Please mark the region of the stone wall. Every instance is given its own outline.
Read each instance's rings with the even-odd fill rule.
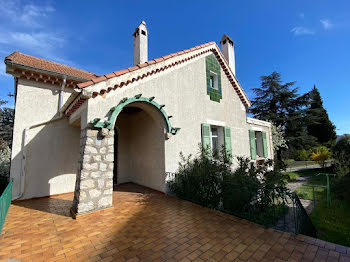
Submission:
[[[98,130],[87,128],[82,130],[81,129],[80,146],[80,157],[78,165],[78,171],[76,181],[75,191],[72,210],[76,215],[80,215],[86,213],[110,207],[112,206],[113,183],[114,151],[114,131],[102,130]]]

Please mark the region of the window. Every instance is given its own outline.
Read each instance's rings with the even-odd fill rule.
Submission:
[[[256,151],[256,155],[259,157],[264,157],[264,153],[263,140],[262,132],[260,131],[255,131],[255,139]]]
[[[211,71],[210,72],[210,88],[217,90],[218,90],[218,78],[216,73]]]
[[[250,144],[251,157],[252,159],[261,158],[267,158],[269,154],[268,151],[267,139],[266,132],[262,131],[249,130]]]
[[[205,149],[209,149],[208,153],[211,153],[210,156],[219,156],[222,152],[223,147],[225,144],[226,152],[229,156],[233,156],[232,155],[231,130],[230,127],[225,126],[219,126],[211,125],[203,122],[202,127],[202,145]]]
[[[219,153],[220,151],[219,143],[219,139],[218,128],[216,127],[211,127],[211,142],[212,154],[215,155]]]

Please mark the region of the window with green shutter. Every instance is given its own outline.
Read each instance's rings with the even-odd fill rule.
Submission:
[[[207,93],[210,97],[210,100],[218,102],[222,99],[221,80],[221,69],[220,65],[215,56],[211,54],[211,55],[207,56],[206,59],[206,71],[207,89]]]
[[[231,131],[230,127],[224,127],[225,144],[226,153],[230,156],[232,157],[232,144],[231,135]]]
[[[256,158],[256,146],[255,135],[255,131],[253,130],[249,130],[250,145],[251,159],[255,160]]]
[[[207,149],[210,153],[210,157],[211,155],[211,138],[210,125],[205,123],[203,123],[201,127],[202,135],[202,144],[203,148]]]

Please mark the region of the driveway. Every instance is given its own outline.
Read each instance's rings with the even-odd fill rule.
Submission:
[[[114,193],[114,207],[106,211],[83,216],[74,221],[69,215],[69,209],[72,204],[73,194],[67,194],[55,197],[21,201],[12,204],[9,211],[0,241],[0,260],[15,259],[22,261],[269,261],[350,261],[350,249],[300,235],[296,237],[291,234],[269,229],[236,217],[212,210],[132,184],[126,184],[118,187],[118,191]]]

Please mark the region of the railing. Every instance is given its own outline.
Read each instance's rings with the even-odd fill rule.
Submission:
[[[9,207],[11,203],[12,193],[12,185],[13,181],[11,179],[9,183],[7,186],[0,197],[0,235],[5,221],[6,217]]]

